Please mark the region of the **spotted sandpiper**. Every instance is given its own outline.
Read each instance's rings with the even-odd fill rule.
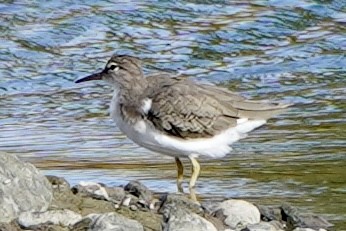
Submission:
[[[102,71],[77,80],[76,83],[94,80],[104,80],[115,88],[110,107],[110,114],[120,130],[124,133],[133,141],[139,145],[155,152],[174,157],[177,167],[177,187],[179,192],[183,192],[182,182],[183,178],[183,165],[180,158],[189,158],[192,165],[192,173],[189,185],[191,199],[196,201],[195,184],[200,172],[200,166],[196,158],[201,156],[211,158],[221,158],[232,151],[231,144],[246,137],[247,133],[265,124],[267,119],[281,112],[287,108],[289,104],[266,103],[248,100],[223,88],[212,85],[198,84],[186,78],[176,77],[171,77],[166,74],[159,74],[144,76],[140,59],[125,55],[113,55]]]

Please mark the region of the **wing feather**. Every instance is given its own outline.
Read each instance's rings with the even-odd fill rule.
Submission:
[[[200,85],[191,82],[185,78],[163,78],[159,75],[154,75],[147,78],[149,83],[153,86],[149,88],[151,92],[145,92],[146,96],[152,100],[152,104],[150,109],[146,115],[143,115],[155,128],[166,134],[171,135],[185,139],[194,138],[211,137],[229,128],[236,127],[238,118],[257,119],[266,119],[283,111],[288,105],[268,103],[247,100],[241,96],[222,88],[211,85]]]

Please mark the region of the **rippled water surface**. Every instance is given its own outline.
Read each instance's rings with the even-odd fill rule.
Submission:
[[[292,110],[273,118],[267,125],[254,132],[246,139],[234,145],[234,152],[222,160],[202,160],[202,171],[197,190],[202,198],[219,198],[224,197],[245,198],[259,203],[276,204],[287,201],[307,211],[323,214],[337,225],[338,230],[346,230],[346,127],[345,123],[346,77],[346,0],[326,1],[290,0],[274,1],[164,1],[76,1],[7,1],[0,2],[0,151],[16,154],[40,167],[47,174],[54,174],[66,177],[73,184],[82,180],[95,180],[114,185],[123,184],[132,179],[140,179],[153,190],[175,192],[175,165],[171,158],[150,152],[135,145],[122,134],[108,117],[108,106],[112,90],[102,83],[74,84],[74,80],[102,68],[106,60],[115,52],[137,55],[143,59],[145,72],[163,71],[186,74],[197,80],[219,84],[252,99],[263,99],[294,103]]]

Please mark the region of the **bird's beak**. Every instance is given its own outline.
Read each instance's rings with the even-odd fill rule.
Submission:
[[[84,81],[98,80],[102,80],[103,72],[98,72],[100,73],[96,73],[85,77],[77,80],[76,82],[75,80],[75,83],[86,82]]]

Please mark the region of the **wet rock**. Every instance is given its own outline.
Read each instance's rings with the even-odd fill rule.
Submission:
[[[228,226],[233,229],[238,228],[244,228],[250,224],[255,224],[260,222],[260,213],[257,207],[247,201],[241,200],[230,199],[225,201],[220,204],[214,212],[214,216],[222,220]]]
[[[287,228],[291,230],[295,228],[309,228],[317,230],[322,229],[327,229],[333,226],[334,225],[330,223],[320,216],[312,214],[303,214],[299,212],[296,208],[287,204],[285,204],[281,206],[282,217],[284,221],[286,221]]]
[[[81,215],[70,210],[64,209],[60,210],[52,210],[44,212],[24,212],[20,214],[17,220],[18,224],[22,227],[31,229],[30,228],[41,225],[42,224],[52,224],[61,226],[66,227],[73,225],[81,219],[82,217]]]
[[[110,213],[102,214],[89,214],[86,218],[86,219],[90,219],[91,221],[88,231],[111,231],[109,230],[116,231],[129,231],[127,230],[136,231],[144,231],[143,227],[138,221],[127,218],[121,215],[114,212]]]
[[[285,231],[281,228],[279,228],[272,224],[268,222],[261,222],[259,223],[246,225],[248,226],[244,229],[241,230],[243,231]]]
[[[255,206],[259,209],[261,216],[261,220],[266,221],[271,221],[275,220],[279,221],[282,220],[281,213],[281,209],[278,205],[278,207],[268,206],[261,205],[257,205]]]
[[[191,200],[185,196],[184,195],[167,194],[163,196],[162,196],[161,200],[162,202],[161,206],[159,209],[159,213],[163,214],[166,211],[164,210],[168,210],[171,208],[183,208],[188,210],[194,213],[199,214],[204,214],[204,211],[200,204]]]
[[[72,192],[75,194],[78,194],[85,197],[90,197],[95,199],[106,200],[110,201],[110,198],[105,187],[98,183],[81,181],[80,183],[72,188]]]
[[[202,217],[194,213],[180,207],[171,207],[170,209],[165,211],[164,215],[164,220],[165,222],[164,227],[164,231],[217,231],[216,227],[213,224]]]
[[[153,195],[151,191],[145,186],[139,182],[137,181],[131,181],[124,187],[125,191],[126,191],[135,196],[147,202],[148,204],[148,206],[153,198]]]
[[[18,216],[21,212],[28,211],[34,211],[41,212],[47,210],[52,200],[53,196],[51,185],[47,179],[30,163],[25,163],[19,160],[14,154],[0,153],[0,218],[0,222],[9,222]]]

